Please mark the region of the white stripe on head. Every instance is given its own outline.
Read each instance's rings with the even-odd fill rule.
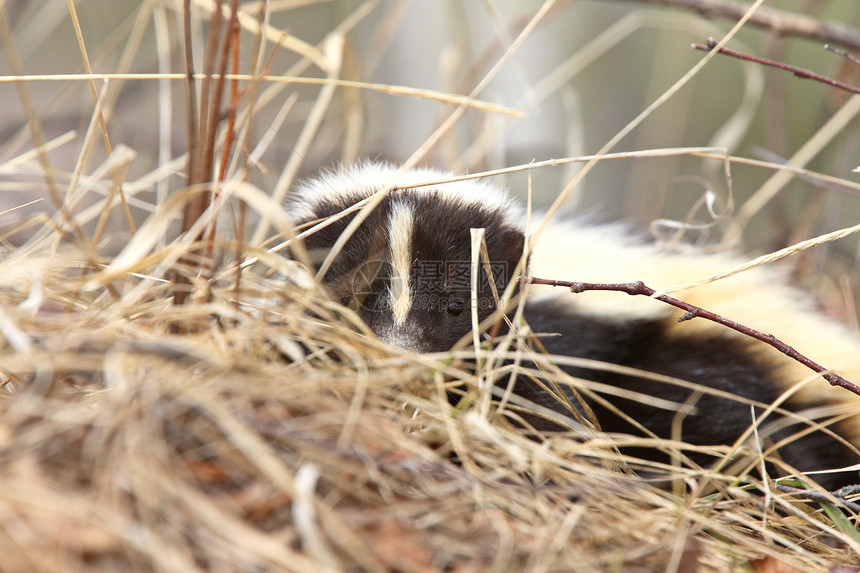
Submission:
[[[411,306],[410,274],[412,261],[411,250],[411,243],[413,228],[413,214],[412,207],[400,202],[395,202],[392,206],[388,221],[389,233],[389,248],[391,268],[391,284],[388,292],[390,303],[396,325],[404,325]]]

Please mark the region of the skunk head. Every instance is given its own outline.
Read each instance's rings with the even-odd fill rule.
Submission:
[[[477,307],[479,319],[484,319],[496,309],[491,280],[500,296],[513,278],[524,249],[524,235],[520,229],[522,216],[515,204],[502,192],[482,181],[474,180],[415,187],[419,183],[451,177],[445,173],[429,170],[413,170],[398,178],[396,167],[376,164],[364,164],[323,175],[300,186],[287,204],[288,213],[296,225],[304,225],[331,217],[379,191],[396,186],[368,215],[336,255],[323,280],[335,300],[355,310],[379,338],[391,344],[419,352],[446,351],[471,330],[471,307]],[[304,241],[313,263],[319,267],[330,253],[334,244],[355,216],[355,211],[310,235]],[[471,289],[471,228],[484,228],[492,277],[480,265],[475,298]]]

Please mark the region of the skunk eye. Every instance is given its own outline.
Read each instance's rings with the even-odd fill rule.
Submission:
[[[460,315],[464,311],[466,306],[464,302],[460,299],[455,299],[450,301],[446,309],[448,314],[455,317]]]

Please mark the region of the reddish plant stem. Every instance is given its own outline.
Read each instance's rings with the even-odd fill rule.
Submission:
[[[199,157],[200,142],[198,137],[200,126],[198,122],[199,116],[197,87],[194,77],[193,50],[191,32],[191,15],[190,0],[184,0],[183,5],[184,49],[185,54],[186,76],[187,152],[187,162],[186,175],[187,187],[191,188],[198,182],[196,173],[199,169]],[[182,305],[190,293],[190,280],[184,273],[173,271],[174,294],[173,303],[177,305]],[[191,198],[185,205],[183,209],[182,232],[186,232],[197,218],[192,214],[197,202],[197,198]]]
[[[803,355],[787,344],[781,341],[771,334],[766,334],[712,312],[667,295],[661,295],[652,298],[686,311],[677,321],[681,322],[695,318],[703,318],[725,326],[743,334],[761,341],[769,345],[821,375],[832,385],[841,387],[860,396],[860,387],[827,369]],[[569,288],[573,293],[578,294],[587,291],[613,291],[622,292],[632,295],[641,295],[651,297],[657,292],[640,281],[632,283],[589,283],[573,281],[565,281],[532,277],[519,277],[521,282],[540,285],[559,286]]]
[[[219,183],[224,180],[235,137],[236,110],[238,109],[239,97],[238,81],[234,79],[230,85],[230,107],[227,111],[227,126],[224,145],[217,180]],[[235,75],[239,74],[239,26],[237,14],[237,7],[233,6],[230,24],[231,36],[230,34],[231,62],[231,73]]]
[[[846,59],[856,65],[860,66],[860,60],[846,50],[840,49],[833,47],[828,44],[824,44],[824,49],[828,51]]]
[[[205,167],[207,175],[212,171],[215,154],[215,147],[217,136],[217,128],[223,117],[221,109],[227,66],[230,61],[232,74],[236,74],[238,70],[239,36],[238,7],[238,0],[231,0],[231,16],[223,37],[221,59],[219,69],[219,79],[216,85],[214,101],[210,109],[209,126],[209,139],[208,143],[210,147],[207,151],[207,163]],[[231,105],[227,114],[228,124],[226,130],[219,169],[210,194],[210,205],[218,196],[218,190],[225,177],[233,143],[238,94],[237,82],[234,78],[230,83],[231,92]],[[208,281],[211,277],[211,257],[214,247],[216,224],[214,220],[209,226],[203,260],[203,274]]]
[[[841,82],[805,69],[781,62],[755,56],[749,55],[724,47],[719,49],[720,53],[744,60],[754,62],[759,64],[773,67],[791,72],[796,76],[803,78],[810,79],[856,94],[860,94],[860,88],[847,83]],[[708,51],[717,47],[717,41],[713,38],[708,38],[705,45],[697,44],[692,44],[692,47],[699,50]]]
[[[198,126],[197,121],[198,117],[196,84],[194,78],[194,72],[191,33],[191,21],[190,0],[184,0],[183,10],[185,61],[186,65],[187,103],[187,133],[188,145],[187,186],[192,186],[195,182],[194,174],[196,170],[197,151],[198,143],[197,138]]]

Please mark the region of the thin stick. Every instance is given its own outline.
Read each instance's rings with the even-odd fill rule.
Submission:
[[[260,75],[235,73],[226,75],[225,79],[253,82],[264,82],[277,84],[326,85],[370,91],[395,96],[401,96],[428,100],[451,105],[462,105],[470,109],[517,118],[525,117],[525,113],[520,110],[454,93],[449,93],[414,87],[331,78],[318,78],[283,75]],[[208,77],[215,79],[219,78],[218,73],[208,76],[204,73],[195,73],[189,73],[116,73],[28,74],[0,75],[0,84],[10,83],[21,84],[39,82],[69,82],[99,80],[133,80],[137,81],[156,80],[202,80]],[[283,35],[288,36],[288,29]]]
[[[660,295],[653,298],[686,311],[678,320],[680,322],[699,317],[721,324],[741,333],[766,343],[779,351],[823,376],[832,385],[844,388],[860,396],[860,387],[827,369],[803,355],[787,344],[781,341],[771,334],[766,334],[727,318],[667,295]],[[565,281],[532,277],[519,277],[520,282],[542,285],[561,286],[569,288],[573,293],[577,294],[587,291],[613,291],[624,292],[630,295],[640,295],[652,297],[657,291],[647,286],[641,281],[630,283],[588,283],[573,281]]]
[[[69,10],[85,69],[88,74],[92,74],[93,71],[84,39],[74,2],[73,0],[67,0]],[[118,173],[114,173],[114,179],[124,211],[128,225],[132,235],[136,232],[135,225],[125,195],[122,184],[122,179]],[[113,154],[113,149],[108,132],[104,115],[102,108],[97,107],[95,111],[97,114],[98,126],[101,132],[107,153],[109,156]],[[98,103],[100,97],[93,79],[89,83],[91,93],[94,104]]]
[[[781,36],[794,36],[838,44],[855,49],[860,49],[860,31],[837,21],[821,20],[812,16],[774,8],[765,5],[758,8],[749,19],[749,24],[766,29]],[[676,6],[697,11],[708,16],[719,16],[733,20],[741,18],[748,11],[748,5],[732,0],[640,0],[638,1]]]
[[[184,75],[186,80],[187,88],[187,128],[188,150],[187,155],[188,161],[186,177],[188,187],[194,184],[194,172],[196,168],[198,140],[197,134],[198,130],[197,121],[198,116],[197,97],[193,60],[191,28],[190,0],[184,0],[183,16],[184,32],[184,40],[186,71]]]
[[[833,503],[833,497],[839,503],[850,509],[856,513],[860,514],[860,504],[847,500],[833,492],[829,496],[816,491],[798,488],[781,484],[775,484],[775,488],[779,491],[792,494],[798,494],[814,501],[826,503]]]
[[[860,60],[846,50],[835,48],[826,43],[823,47],[824,49],[842,57],[846,59],[856,65],[860,66]]]
[[[202,117],[200,121],[208,121],[208,126],[206,130],[206,147],[204,156],[203,181],[208,182],[213,176],[213,172],[215,159],[218,127],[222,119],[221,105],[223,98],[226,72],[231,59],[229,54],[238,52],[238,43],[233,41],[238,38],[238,0],[232,0],[230,19],[225,28],[221,46],[221,52],[218,66],[219,70],[219,77],[216,81],[212,100],[208,105],[208,117]],[[210,258],[214,248],[214,241],[216,229],[216,218],[214,214],[210,219],[206,236],[201,269],[201,277],[208,282],[211,278],[212,270]],[[227,158],[229,156],[232,137],[229,131],[232,127],[232,122],[225,136],[223,151],[224,159],[220,167],[219,172],[211,188],[207,202],[211,204],[219,194],[218,189],[222,181]],[[217,37],[218,31],[214,25],[210,38]],[[230,117],[235,119],[235,108],[231,108]],[[207,302],[210,295],[208,288],[205,295]],[[235,93],[235,81],[230,82]],[[212,65],[215,66],[215,58],[213,53]],[[236,56],[232,61],[237,62]]]
[[[788,64],[782,62],[745,54],[728,48],[722,47],[718,51],[723,54],[744,60],[788,71],[801,78],[810,79],[856,94],[860,94],[860,88],[816,73],[811,71]],[[692,44],[692,47],[699,50],[709,51],[717,47],[717,41],[713,38],[708,38],[705,45],[697,44]]]

